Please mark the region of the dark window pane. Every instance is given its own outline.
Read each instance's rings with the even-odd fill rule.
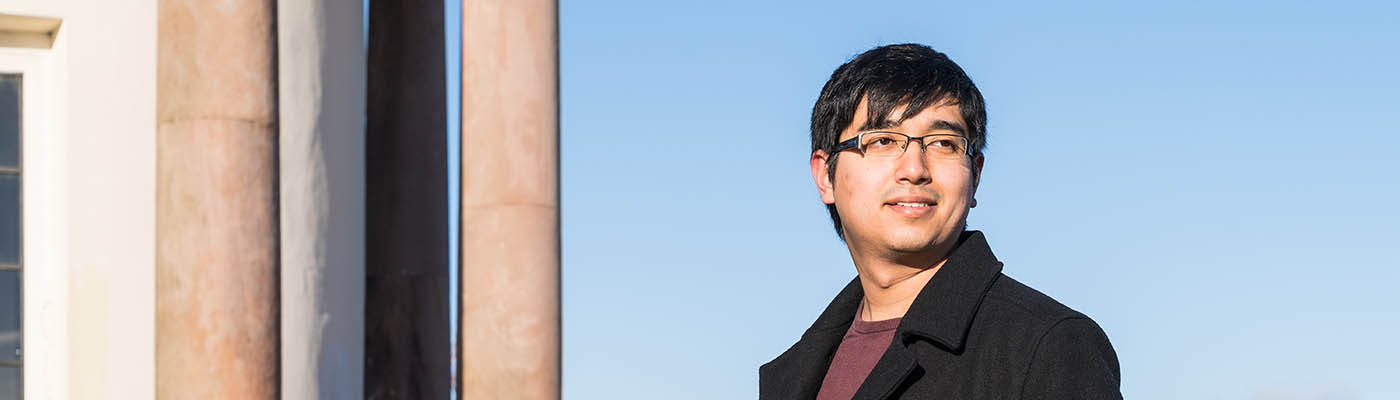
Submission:
[[[20,204],[20,180],[18,176],[0,174],[0,264],[16,265],[20,263],[21,238],[20,217],[21,213]]]
[[[19,360],[21,355],[19,351],[21,347],[21,292],[20,271],[10,270],[2,270],[0,274],[0,361],[8,361]]]
[[[20,368],[14,367],[0,367],[0,400],[18,400],[22,398],[21,393],[21,387],[22,381]]]
[[[21,75],[15,74],[0,74],[0,167],[13,168],[19,168],[21,113]]]

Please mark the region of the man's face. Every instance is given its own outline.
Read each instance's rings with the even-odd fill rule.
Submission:
[[[839,213],[846,240],[852,251],[880,257],[928,262],[927,257],[944,257],[951,250],[963,228],[975,193],[982,162],[981,154],[974,158],[946,159],[925,156],[917,141],[912,141],[901,155],[890,158],[863,157],[858,150],[846,150],[840,156],[833,179],[829,179],[826,160],[831,156],[819,151],[812,158],[812,171],[824,203],[834,204]],[[948,128],[954,126],[967,130],[958,105],[936,104],[903,121],[899,125],[880,130],[898,132],[913,137],[935,134],[965,134]],[[857,137],[867,120],[867,103],[862,99],[851,124],[842,132],[838,142]],[[904,109],[896,108],[888,119],[895,121]]]

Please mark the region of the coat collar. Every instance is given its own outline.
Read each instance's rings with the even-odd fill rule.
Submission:
[[[855,398],[869,398],[888,394],[917,367],[917,362],[906,348],[908,344],[921,338],[932,341],[945,351],[961,354],[973,318],[985,295],[1002,270],[1002,265],[992,253],[982,233],[978,231],[967,231],[960,236],[959,243],[944,265],[929,281],[916,297],[896,331],[896,339],[875,367]],[[813,398],[819,389],[831,359],[854,318],[864,293],[857,276],[833,300],[797,343],[785,353],[761,368],[760,398]]]
[[[998,261],[980,231],[968,231],[961,236],[960,243],[952,253],[945,264],[930,280],[916,297],[899,326],[896,335],[906,343],[917,337],[927,338],[937,343],[946,351],[961,353],[966,342],[966,336],[981,302],[1002,271],[1002,263]]]

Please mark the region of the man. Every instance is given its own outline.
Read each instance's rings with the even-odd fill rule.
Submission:
[[[984,161],[986,117],[982,95],[962,69],[942,54],[920,44],[875,47],[839,67],[826,83],[813,109],[811,171],[822,201],[827,205],[838,235],[847,245],[858,274],[789,350],[760,368],[760,399],[1084,399],[1119,398],[1119,367],[1115,353],[1103,330],[1088,317],[1001,273],[1002,268],[981,232],[964,230],[969,209],[976,206],[975,194]]]

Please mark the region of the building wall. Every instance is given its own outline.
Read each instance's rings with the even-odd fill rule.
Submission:
[[[25,50],[42,60],[39,67],[45,76],[43,101],[25,104],[45,108],[40,121],[25,121],[25,333],[25,397],[30,399],[151,398],[156,394],[157,14],[156,0],[0,0],[0,13],[62,19],[52,50]],[[356,398],[364,394],[366,189],[364,24],[358,0],[282,0],[280,39],[281,132],[281,293],[281,386],[284,398]],[[436,326],[413,330],[435,339],[421,357],[441,361],[442,370],[428,368],[438,389],[448,391],[446,319],[446,195],[445,181],[405,166],[431,160],[424,172],[445,173],[445,149],[441,148],[442,74],[408,72],[380,78],[385,87],[407,98],[431,98],[422,109],[439,116],[421,118],[396,101],[383,104],[388,121],[422,129],[415,145],[381,151],[381,155],[399,152],[383,170],[412,178],[422,193],[423,208],[391,200],[373,216],[407,212],[424,221],[396,225],[405,232],[429,232],[432,251],[404,251],[387,266],[420,268],[430,263],[434,274],[408,274],[441,290],[401,292],[421,296],[410,311],[426,308]],[[441,52],[441,7],[425,2],[414,6],[431,12],[398,21],[409,30],[436,29],[436,42],[417,40],[416,46]],[[402,336],[388,319],[386,336]],[[402,132],[383,129],[384,137],[402,136]],[[430,149],[440,156],[429,159],[421,155]],[[442,61],[414,67],[429,70]],[[402,366],[422,362],[403,358]]]
[[[26,341],[26,358],[66,352],[67,363],[26,364],[26,398],[150,398],[154,396],[155,90],[156,9],[154,0],[5,0],[0,3],[0,13],[60,18],[63,22],[54,49],[57,88],[63,90],[50,130],[25,133],[51,135],[42,142],[53,145],[33,155],[56,162],[63,187],[45,192],[52,196],[25,212],[46,210],[49,221],[62,221],[63,227],[40,231],[43,237],[26,237],[26,250],[40,242],[62,254],[26,263],[27,274],[38,274],[39,268],[67,278],[67,326],[45,326],[63,331],[54,334],[67,337],[66,348],[30,348],[34,341]],[[26,323],[36,312],[26,305]],[[43,365],[60,365],[59,374]],[[31,327],[26,325],[26,339],[31,337]]]

